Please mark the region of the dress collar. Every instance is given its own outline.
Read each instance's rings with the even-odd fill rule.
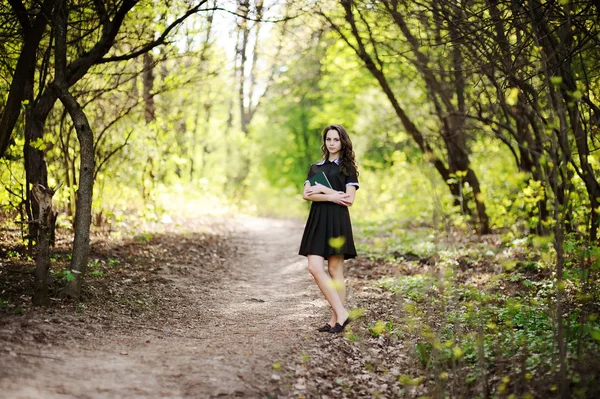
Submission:
[[[324,160],[319,161],[321,162],[316,163],[316,165],[320,166],[325,164],[326,162],[325,158]],[[337,158],[333,161],[332,162],[338,165],[339,165],[340,159],[339,157]]]

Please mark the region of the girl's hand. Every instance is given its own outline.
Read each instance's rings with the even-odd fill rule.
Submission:
[[[312,195],[321,193],[321,191],[318,187],[318,183],[316,186],[311,186],[306,188],[305,191],[306,196],[310,196]]]
[[[315,186],[311,186],[306,189],[305,192],[307,196],[310,196],[316,194],[325,194],[326,192],[326,187],[319,183],[318,182]]]
[[[348,206],[352,205],[351,199],[350,195],[344,192],[340,191],[337,191],[329,195],[329,200],[339,205],[348,207]]]

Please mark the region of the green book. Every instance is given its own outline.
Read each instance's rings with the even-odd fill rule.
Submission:
[[[332,188],[332,187],[327,177],[324,172],[320,172],[314,176],[309,179],[309,183],[313,186],[314,186],[318,183],[322,185],[327,187]]]

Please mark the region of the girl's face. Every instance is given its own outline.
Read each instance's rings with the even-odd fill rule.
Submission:
[[[332,129],[326,133],[325,143],[330,155],[338,155],[342,148],[342,144],[340,138],[339,131]]]

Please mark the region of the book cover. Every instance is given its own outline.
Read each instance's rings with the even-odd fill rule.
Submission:
[[[314,176],[309,179],[309,183],[313,186],[317,184],[318,183],[322,185],[327,187],[332,188],[332,187],[327,177],[324,172],[320,172]]]

